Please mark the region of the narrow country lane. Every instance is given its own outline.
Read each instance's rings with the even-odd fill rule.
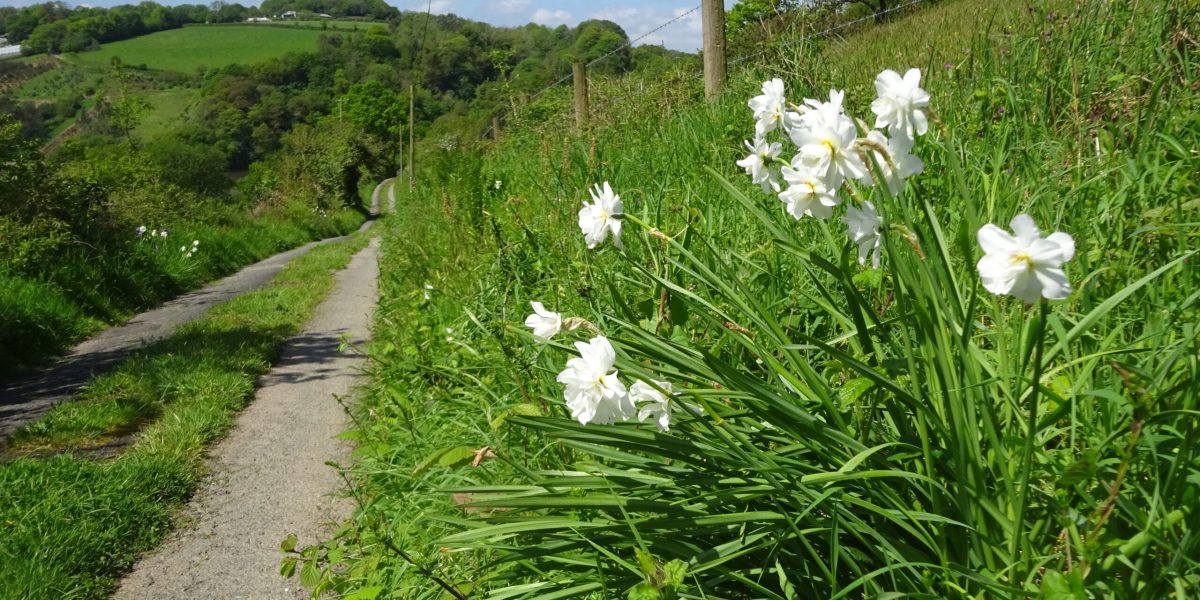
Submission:
[[[203,316],[213,306],[237,296],[264,287],[287,264],[318,245],[344,240],[344,236],[312,242],[270,257],[201,289],[176,298],[155,309],[136,315],[123,325],[112,327],[77,345],[65,356],[50,366],[26,375],[0,381],[0,449],[4,448],[4,439],[18,428],[39,418],[56,405],[66,400],[91,379],[117,366],[134,351],[166,338],[180,326]],[[379,191],[386,181],[376,188],[372,199],[371,216],[379,213]],[[361,226],[360,231],[368,228],[375,222],[369,219]]]
[[[319,307],[303,332],[288,342],[274,368],[260,379],[255,399],[239,415],[230,435],[210,450],[210,475],[203,481],[184,514],[182,528],[159,549],[142,558],[114,596],[118,599],[287,599],[307,597],[295,580],[279,576],[280,542],[290,533],[297,533],[301,547],[319,541],[327,526],[350,514],[350,501],[336,496],[342,485],[338,474],[324,463],[349,459],[351,445],[335,437],[347,427],[347,416],[337,399],[351,394],[361,379],[362,356],[339,348],[345,341],[357,346],[367,340],[378,293],[377,237],[337,275],[337,287]]]

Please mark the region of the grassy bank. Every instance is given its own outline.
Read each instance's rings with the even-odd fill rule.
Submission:
[[[1196,14],[1156,10],[1135,2],[1035,3],[980,12],[978,2],[943,2],[912,16],[835,41],[791,40],[735,76],[725,97],[703,106],[694,72],[652,81],[596,82],[598,125],[570,136],[570,113],[538,114],[487,151],[449,150],[413,197],[403,198],[385,241],[372,390],[358,419],[360,512],[344,534],[317,552],[321,588],[394,598],[443,598],[448,587],[477,598],[733,598],[880,597],[895,593],[931,597],[1192,597],[1198,586],[1196,502],[1200,497],[1197,271],[1188,267],[1197,238],[1196,169],[1196,47],[1187,34]],[[771,76],[784,78],[789,99],[827,98],[829,88],[846,89],[846,112],[870,121],[876,73],[919,66],[932,100],[930,132],[914,146],[925,167],[896,198],[881,188],[858,188],[846,206],[872,201],[885,215],[880,268],[863,267],[839,220],[793,219],[734,166],[755,126],[745,104]],[[621,380],[670,383],[676,393],[670,432],[637,422],[581,425],[569,417],[556,376],[590,333],[585,327],[538,345],[521,325],[533,301],[586,320],[613,341]],[[1076,252],[1065,268],[1074,290],[1065,300],[1032,305],[990,294],[979,282],[977,231],[1022,214],[1074,238]],[[624,248],[586,249],[576,217],[591,185],[608,180],[625,201]]]
[[[0,273],[0,368],[0,376],[40,365],[77,341],[144,308],[215,279],[268,256],[315,239],[340,235],[354,230],[364,219],[360,213],[347,209],[327,215],[279,212],[255,217],[232,207],[198,219],[164,223],[145,222],[146,231],[139,235],[136,229],[129,229],[125,236],[109,240],[103,248],[79,243],[57,253],[54,259],[30,274],[19,262],[24,251],[31,261],[39,255],[36,247],[12,249],[11,262]],[[167,230],[167,236],[151,234]]]
[[[76,458],[67,454],[46,458],[22,458],[0,465],[0,519],[5,533],[0,539],[0,598],[104,598],[137,555],[155,546],[170,531],[172,515],[188,497],[204,469],[203,454],[205,446],[225,434],[237,412],[253,396],[255,379],[267,371],[280,346],[300,328],[332,287],[334,273],[368,242],[368,234],[357,234],[349,240],[319,247],[285,267],[268,287],[224,302],[198,321],[183,326],[172,337],[137,354],[112,373],[97,379],[79,398],[60,407],[13,437],[13,454],[88,448],[136,432],[131,446],[112,459]]]

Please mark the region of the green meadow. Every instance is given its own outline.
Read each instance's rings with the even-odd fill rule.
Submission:
[[[164,31],[104,45],[97,51],[70,55],[69,60],[89,65],[108,66],[115,56],[128,65],[142,66],[151,69],[192,74],[200,67],[217,68],[233,64],[251,64],[296,51],[312,51],[323,31],[301,28],[259,27],[236,25],[203,25]]]

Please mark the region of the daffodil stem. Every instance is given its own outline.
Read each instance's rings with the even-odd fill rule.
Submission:
[[[1022,461],[1021,483],[1018,490],[1019,495],[1018,508],[1013,531],[1010,532],[1010,553],[1013,559],[1017,558],[1020,544],[1024,537],[1025,519],[1029,497],[1029,489],[1032,482],[1032,463],[1035,440],[1038,430],[1040,383],[1043,370],[1043,354],[1045,342],[1046,325],[1049,303],[1042,298],[1039,302],[1039,317],[1035,324],[1036,330],[1034,345],[1033,375],[1029,392],[1027,428]],[[1023,566],[1028,557],[1025,552],[1021,552],[1020,562]]]

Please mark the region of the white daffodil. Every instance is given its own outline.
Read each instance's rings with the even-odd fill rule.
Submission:
[[[762,83],[763,94],[752,98],[748,102],[748,106],[753,112],[756,123],[756,137],[760,138],[781,126],[784,121],[786,102],[784,94],[784,83],[778,77]]]
[[[426,301],[431,300],[431,291],[435,288],[430,284],[426,283],[423,287],[423,296]]]
[[[671,418],[671,407],[669,396],[672,390],[671,384],[667,382],[655,381],[653,382],[668,393],[664,394],[654,387],[642,381],[636,381],[629,389],[629,394],[632,402],[639,406],[638,415],[638,420],[643,422],[648,418],[653,418],[659,430],[665,432],[669,430]]]
[[[857,134],[854,122],[842,112],[841,101],[843,94],[837,90],[831,90],[831,101],[826,103],[807,100],[808,109],[801,118],[803,125],[789,130],[789,136],[800,149],[799,159],[825,181],[827,187],[837,189],[845,179],[859,180],[864,177],[867,170],[855,147]]]
[[[888,188],[892,196],[898,196],[903,192],[908,178],[921,173],[924,166],[922,160],[911,153],[912,140],[899,136],[894,136],[890,139],[878,130],[872,130],[867,134],[867,139],[871,146],[877,146],[887,151],[887,157],[874,150],[875,158],[883,171]],[[868,183],[873,182],[873,172],[868,171],[864,181]]]
[[[842,220],[848,227],[848,235],[852,242],[858,245],[858,262],[862,265],[866,263],[866,258],[870,255],[873,269],[879,267],[882,248],[882,237],[879,232],[882,222],[875,210],[872,203],[865,201],[861,203],[861,207],[849,206],[845,215]]]
[[[143,236],[146,232],[147,228],[143,225],[136,228],[136,235],[139,237]]]
[[[591,249],[603,242],[611,230],[614,245],[618,248],[622,247],[620,239],[621,225],[620,217],[623,213],[623,204],[618,196],[612,190],[607,180],[602,186],[597,184],[589,192],[593,200],[591,204],[585,204],[578,214],[578,223],[585,236],[587,247]]]
[[[526,326],[532,328],[534,337],[540,341],[547,341],[561,330],[562,326],[562,318],[560,313],[548,311],[541,302],[534,301],[530,303],[535,313],[529,315],[524,322]]]
[[[814,99],[806,98],[801,108],[800,119],[796,122],[805,127],[812,128],[819,122],[832,122],[845,115],[844,104],[844,90],[830,89],[829,100],[824,102]]]
[[[757,138],[753,143],[745,141],[746,147],[750,150],[751,154],[735,163],[745,169],[746,173],[750,175],[753,182],[760,185],[764,193],[778,192],[780,188],[777,171],[772,167],[772,163],[776,161],[782,149],[782,145],[777,142],[767,142],[761,138]]]
[[[806,215],[822,220],[831,217],[833,210],[840,202],[835,190],[830,189],[816,173],[798,160],[794,167],[782,167],[782,174],[789,187],[777,195],[786,204],[788,213],[796,219],[800,219]]]
[[[875,127],[887,127],[893,137],[903,137],[910,140],[916,135],[924,135],[928,128],[928,119],[923,109],[928,107],[930,100],[929,94],[919,87],[921,75],[920,69],[913,68],[908,70],[902,78],[897,72],[888,69],[882,72],[874,79],[878,98],[871,103],[871,110],[877,115]]]
[[[617,371],[612,370],[615,362],[615,350],[604,336],[598,336],[587,342],[575,342],[580,356],[569,360],[564,371],[557,376],[557,381],[565,385],[564,398],[573,418],[585,425],[591,423],[608,424],[629,419],[636,411],[623,383],[619,380]]]
[[[1071,286],[1061,266],[1075,254],[1075,244],[1071,235],[1057,231],[1043,239],[1032,217],[1020,213],[1009,222],[1015,236],[992,224],[985,225],[978,232],[977,239],[985,254],[976,264],[984,286],[989,291],[997,295],[1009,294],[1028,303],[1036,302],[1041,297],[1054,300],[1066,298],[1071,293]]]

